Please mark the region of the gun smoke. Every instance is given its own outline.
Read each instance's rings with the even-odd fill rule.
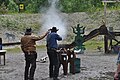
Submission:
[[[49,8],[44,14],[42,18],[42,31],[49,29],[53,27],[57,27],[59,29],[58,34],[60,34],[60,37],[61,35],[64,39],[66,35],[66,23],[65,25],[66,22],[60,14],[61,13],[56,7],[57,4],[59,0],[49,0],[50,7]]]

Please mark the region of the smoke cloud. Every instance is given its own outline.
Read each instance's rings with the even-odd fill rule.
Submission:
[[[49,0],[49,2],[51,5],[49,8],[44,14],[42,18],[42,31],[45,30],[49,29],[53,27],[58,27],[56,28],[60,30],[56,33],[60,34],[60,37],[61,35],[64,39],[66,35],[66,26],[65,22],[66,24],[65,19],[63,21],[63,17],[59,14],[61,13],[56,7],[57,4],[59,0]]]

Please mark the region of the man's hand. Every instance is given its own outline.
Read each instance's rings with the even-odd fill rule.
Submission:
[[[47,33],[49,33],[51,30],[52,29],[48,29]]]
[[[118,74],[117,71],[114,75],[114,80],[118,80]]]
[[[48,31],[51,31],[51,29],[48,29]]]

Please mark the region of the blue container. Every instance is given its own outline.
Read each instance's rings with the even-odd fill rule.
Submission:
[[[2,44],[0,44],[0,50],[2,50]]]
[[[113,47],[113,52],[118,54],[119,52],[119,50],[120,46],[118,45],[114,46]]]
[[[75,73],[80,73],[80,62],[81,62],[80,58],[75,58],[74,61],[74,67]],[[70,73],[72,73],[72,69],[70,64]]]

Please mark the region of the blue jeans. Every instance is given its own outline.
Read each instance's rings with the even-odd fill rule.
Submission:
[[[50,63],[49,66],[49,76],[50,78],[54,77],[57,78],[59,74],[59,65],[60,65],[58,53],[54,50],[50,49],[47,49],[47,53],[49,58]]]

